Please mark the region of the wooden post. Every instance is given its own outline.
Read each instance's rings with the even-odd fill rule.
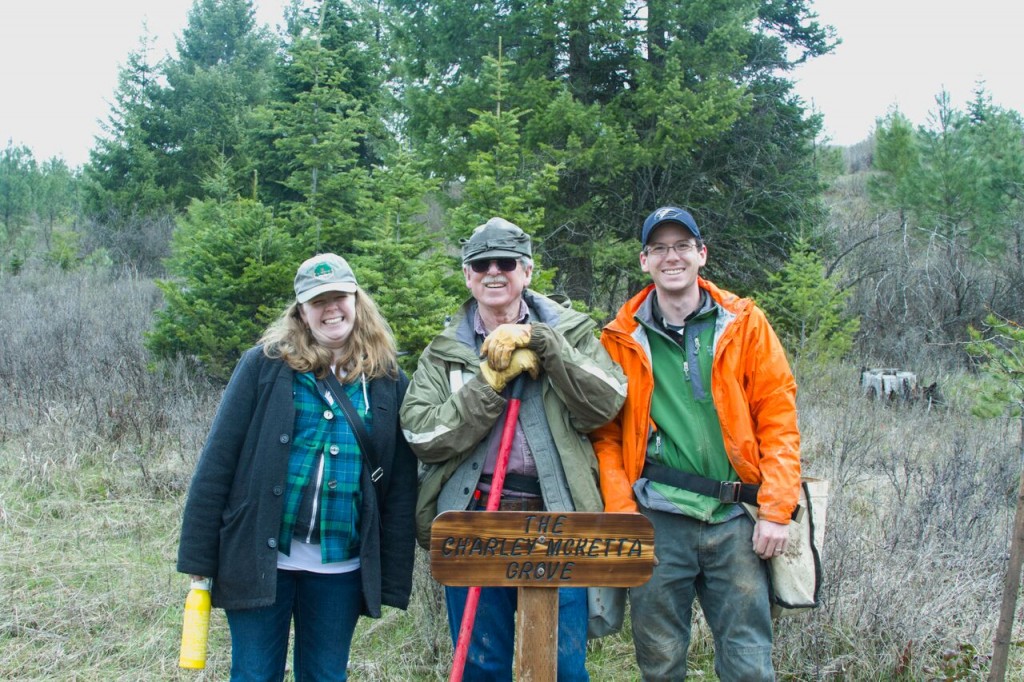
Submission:
[[[519,587],[516,626],[516,639],[515,656],[518,682],[556,682],[557,671],[558,623],[558,588],[541,588]]]
[[[989,679],[990,682],[1003,682],[1005,679],[1017,600],[1020,585],[1022,565],[1024,561],[1024,466],[1019,466],[1020,478],[1013,530],[1011,538],[1009,561],[1004,579],[1004,588],[999,618],[994,643],[994,647]],[[1020,439],[1021,445],[1021,463],[1024,464],[1024,410],[1022,410]]]
[[[557,673],[558,588],[599,586],[628,587],[642,584],[650,578],[654,563],[654,532],[649,520],[641,514],[566,512],[450,512],[439,514],[432,524],[430,554],[432,575],[440,583],[451,586],[518,587],[516,638],[516,677],[521,682],[555,682]]]

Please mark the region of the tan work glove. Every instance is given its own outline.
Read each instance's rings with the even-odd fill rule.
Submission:
[[[485,338],[481,347],[481,357],[486,357],[491,368],[498,371],[503,371],[508,367],[512,353],[516,348],[525,348],[529,342],[532,329],[530,324],[501,324]]]
[[[511,352],[508,366],[503,370],[498,371],[492,368],[486,358],[480,365],[481,374],[494,391],[500,393],[508,383],[525,371],[534,379],[538,377],[540,369],[539,359],[535,352],[528,349],[520,348]]]

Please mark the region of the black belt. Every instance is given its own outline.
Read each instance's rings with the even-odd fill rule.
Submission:
[[[545,508],[543,499],[539,497],[514,497],[502,495],[497,508],[498,511],[544,511]],[[482,509],[486,508],[488,499],[488,493],[483,493],[477,503],[477,509]]]
[[[723,503],[734,503],[741,502],[757,505],[757,495],[760,485],[728,481],[719,481],[692,474],[670,467],[650,462],[646,462],[643,469],[642,476],[656,482],[670,485],[685,490],[714,498]]]
[[[716,499],[722,503],[733,504],[741,502],[759,507],[757,497],[760,485],[729,481],[719,481],[692,474],[673,468],[651,462],[645,462],[642,472],[642,476],[652,481],[665,484]],[[792,518],[796,520],[799,510],[799,506],[793,511]]]
[[[537,496],[542,496],[542,492],[539,480],[535,477],[509,472],[505,475],[503,489]],[[491,484],[492,479],[492,475],[488,474],[483,474],[478,481],[483,484]]]

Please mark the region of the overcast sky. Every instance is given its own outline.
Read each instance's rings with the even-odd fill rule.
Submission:
[[[944,88],[950,92],[955,106],[962,107],[969,100],[976,83],[981,79],[997,105],[1024,112],[1024,83],[1015,47],[1024,20],[1024,3],[1009,0],[813,0],[822,22],[834,25],[843,41],[834,54],[814,60],[792,74],[801,97],[825,116],[826,133],[834,144],[851,145],[869,136],[875,121],[895,105],[916,124],[925,124],[935,97]],[[27,145],[40,161],[59,154],[73,167],[84,163],[116,87],[118,67],[138,44],[144,20],[158,40],[158,56],[173,49],[173,38],[184,27],[191,0],[5,0],[0,8],[0,144]],[[284,0],[256,0],[259,21],[273,25],[281,22]]]
[[[138,47],[144,22],[157,41],[154,60],[174,51],[174,39],[185,26],[193,0],[0,0],[0,146],[10,141],[30,148],[38,162],[59,154],[73,167],[85,163],[94,138],[101,132],[99,121],[106,119],[117,85],[118,67],[126,61],[128,53]],[[255,0],[258,21],[272,26],[283,22],[283,9],[288,0]]]
[[[831,54],[814,60],[793,73],[799,94],[825,116],[826,131],[836,144],[851,145],[867,137],[873,129],[875,119],[883,116],[895,104],[915,124],[925,124],[935,107],[935,97],[944,89],[950,93],[954,105],[961,108],[972,99],[976,83],[982,80],[996,105],[1024,112],[1024,81],[1017,47],[1024,16],[1024,4],[1016,0],[817,0],[812,3],[822,23],[834,25],[843,43]]]

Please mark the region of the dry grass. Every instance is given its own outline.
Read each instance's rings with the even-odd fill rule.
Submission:
[[[7,293],[0,301],[0,535],[0,678],[24,680],[170,680],[227,679],[230,646],[223,614],[214,613],[209,666],[203,673],[178,671],[176,659],[186,581],[174,571],[179,516],[187,481],[220,392],[180,366],[153,372],[140,341],[159,297],[149,280],[31,273],[0,282]],[[980,679],[985,677],[1002,587],[1018,473],[1015,430],[1003,422],[981,422],[969,415],[970,377],[952,377],[944,387],[951,404],[942,412],[869,403],[860,396],[853,367],[817,368],[801,378],[800,413],[806,471],[832,481],[824,556],[826,576],[822,607],[809,615],[778,621],[776,658],[781,680],[891,680]],[[444,678],[452,655],[439,591],[419,553],[413,602],[408,612],[388,611],[384,618],[359,624],[351,661],[352,680],[436,680]],[[595,682],[637,680],[629,631],[593,643],[588,662]],[[713,680],[710,634],[699,622],[691,654],[693,677]],[[1011,678],[1022,676],[1024,661],[1017,651],[1011,657]]]

